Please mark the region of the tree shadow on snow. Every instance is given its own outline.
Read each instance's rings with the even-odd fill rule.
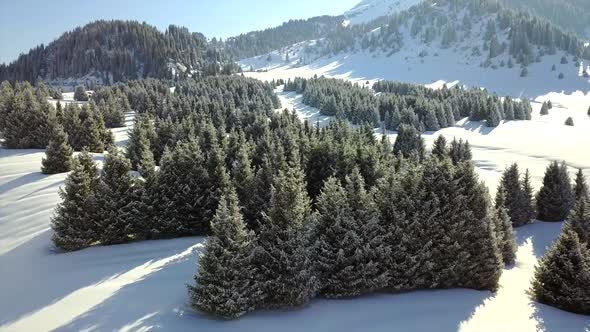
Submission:
[[[535,310],[533,314],[534,318],[539,322],[539,330],[546,332],[564,332],[568,331],[577,332],[585,332],[590,331],[590,316],[582,315],[564,311],[550,306],[534,302],[533,307],[534,305]]]
[[[67,253],[57,253],[51,245],[51,239],[52,231],[48,230],[14,249],[0,256],[0,266],[9,267],[3,271],[2,282],[0,282],[0,293],[5,300],[0,302],[0,329],[36,313],[40,310],[52,306],[72,293],[89,286],[93,286],[112,279],[142,265],[172,256],[202,240],[193,238],[187,238],[175,240],[148,241],[121,245],[89,248],[79,251]]]
[[[535,221],[533,223],[516,228],[515,229],[517,244],[519,247],[529,240],[532,241],[533,249],[535,257],[539,260],[545,253],[547,248],[550,247],[559,236],[563,223],[559,222],[547,222]]]

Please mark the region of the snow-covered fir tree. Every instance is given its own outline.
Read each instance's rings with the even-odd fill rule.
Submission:
[[[501,251],[503,260],[505,264],[514,264],[516,256],[517,245],[512,223],[508,214],[508,212],[505,206],[505,194],[503,190],[498,192],[495,203],[494,219],[495,223],[494,222],[495,231],[498,247]]]
[[[133,230],[133,220],[131,212],[131,202],[136,199],[134,196],[134,178],[130,175],[131,165],[128,159],[116,148],[111,148],[106,156],[100,179],[100,185],[96,195],[99,210],[98,215],[100,230],[100,242],[105,245],[124,243],[130,241]]]
[[[93,216],[96,212],[96,205],[94,199],[94,195],[97,189],[99,181],[98,172],[96,165],[87,150],[78,155],[75,159],[72,172],[67,177],[65,183],[65,187],[60,189],[59,193],[62,200],[56,208],[54,216],[52,217],[51,224],[54,234],[52,238],[54,244],[61,249],[70,251],[75,250],[79,250],[89,246],[98,240],[98,233]]]
[[[264,298],[260,285],[256,279],[256,267],[252,263],[252,256],[255,245],[254,234],[247,230],[241,214],[237,195],[233,189],[229,189],[225,195],[221,197],[217,211],[211,223],[211,234],[207,239],[204,251],[199,257],[197,274],[195,276],[195,285],[188,285],[191,304],[196,309],[206,313],[225,318],[236,318],[256,308]]]
[[[537,203],[538,219],[545,221],[562,221],[566,219],[574,203],[574,194],[572,190],[570,179],[568,173],[566,163],[559,164],[556,160],[547,167],[543,181],[543,185],[538,193],[536,199]]]
[[[590,200],[590,193],[586,179],[582,171],[582,169],[579,169],[576,175],[575,181],[574,184],[574,188],[573,188],[575,200],[578,201],[581,199],[586,199]]]
[[[313,270],[309,246],[309,228],[307,224],[311,211],[310,201],[305,190],[303,174],[297,165],[292,165],[284,171],[280,171],[273,182],[271,203],[258,234],[257,248],[255,250],[255,263],[259,271],[258,278],[262,285],[265,298],[258,308],[284,308],[301,306],[306,304],[315,296],[318,286],[318,282]]]
[[[161,167],[151,192],[153,196],[151,203],[154,209],[156,222],[150,231],[157,232],[149,237],[173,237],[193,235],[206,235],[209,229],[209,223],[215,211],[207,210],[207,196],[210,181],[205,164],[205,158],[197,142],[193,140],[187,142],[179,142],[174,148],[165,152],[161,162]]]
[[[582,314],[590,315],[590,269],[590,252],[588,246],[581,243],[578,234],[567,223],[559,238],[549,249],[536,268],[530,291],[533,298],[538,301],[564,310]]]
[[[41,169],[43,174],[54,174],[68,172],[72,169],[73,163],[73,159],[72,157],[73,151],[69,144],[67,135],[61,126],[57,126],[46,150],[46,158],[43,158],[42,163],[42,167]]]

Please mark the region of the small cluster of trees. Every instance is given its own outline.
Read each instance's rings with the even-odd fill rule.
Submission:
[[[52,140],[62,142],[61,131],[66,132],[68,145],[78,152],[87,147],[91,152],[102,152],[113,143],[113,138],[111,133],[107,128],[104,121],[104,115],[94,102],[80,106],[73,104],[67,104],[64,108],[59,100],[54,108],[48,100],[47,90],[42,86],[33,87],[28,83],[18,83],[13,86],[7,82],[3,82],[0,88],[0,133],[4,139],[4,145],[9,148],[46,148]]]
[[[199,260],[199,269],[194,286],[189,286],[189,293],[193,306],[201,311],[226,318],[236,318],[251,310],[298,307],[304,305],[317,295],[332,298],[357,296],[383,291],[394,292],[423,289],[460,287],[495,290],[504,263],[513,263],[516,246],[512,229],[504,208],[491,207],[485,186],[478,182],[471,161],[454,164],[448,156],[441,158],[434,155],[423,162],[406,162],[397,169],[389,169],[374,187],[367,186],[358,168],[354,168],[343,181],[333,177],[326,179],[314,205],[305,191],[303,173],[296,164],[291,164],[273,180],[270,204],[257,232],[248,232],[235,194],[231,189],[223,198],[212,224],[212,233]]]
[[[536,268],[530,292],[534,299],[542,303],[554,306],[564,310],[582,314],[590,315],[590,255],[590,198],[587,184],[580,170],[576,178],[575,192],[576,203],[567,220],[558,239],[548,250]],[[559,165],[551,165],[551,174]]]
[[[377,128],[381,122],[386,130],[397,130],[401,124],[412,126],[421,131],[433,131],[452,126],[463,117],[468,117],[473,121],[486,121],[487,126],[492,127],[498,126],[501,120],[531,120],[532,107],[527,99],[517,102],[509,97],[502,99],[479,89],[466,89],[458,87],[435,90],[414,84],[389,81],[381,81],[374,84],[373,89],[379,95],[374,95],[372,91],[344,80],[321,78],[308,79],[296,78],[285,82],[285,91],[295,91],[303,94],[303,102],[320,110],[321,114],[350,120],[353,124],[366,123]]]

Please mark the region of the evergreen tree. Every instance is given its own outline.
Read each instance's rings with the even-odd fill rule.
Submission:
[[[505,195],[505,199],[496,198],[496,203],[500,202],[504,202],[511,220],[514,227],[520,227],[530,222],[530,212],[528,208],[530,206],[520,181],[520,175],[517,163],[515,163],[506,169],[502,175],[498,189],[498,195]]]
[[[265,299],[259,306],[263,308],[284,308],[302,306],[309,302],[316,294],[318,285],[313,269],[308,246],[309,232],[306,223],[310,215],[310,201],[305,190],[305,185],[302,171],[297,167],[290,166],[286,171],[281,170],[273,181],[271,204],[267,214],[264,219],[258,238],[258,245],[255,251],[255,259],[256,265],[259,269],[258,280],[262,283]]]
[[[503,260],[505,264],[512,264],[515,262],[517,246],[512,224],[503,200],[505,200],[505,195],[503,191],[500,191],[496,197],[495,217],[495,228],[496,238],[498,242],[498,247],[502,253]]]
[[[528,220],[535,219],[537,214],[536,209],[536,204],[535,199],[534,190],[531,183],[531,178],[529,170],[527,169],[521,183],[522,190],[524,194],[524,200],[525,204],[524,205],[525,214],[528,216]]]
[[[255,243],[254,234],[247,231],[240,210],[236,193],[229,189],[227,194],[220,199],[219,206],[211,223],[211,234],[207,239],[204,253],[199,258],[199,267],[194,279],[197,285],[188,285],[191,304],[195,309],[224,318],[236,318],[252,310],[259,305],[263,295],[260,287],[252,276],[256,274],[254,266],[251,261]]]
[[[582,169],[579,169],[576,175],[576,177],[573,190],[574,192],[575,200],[578,201],[582,199],[590,199],[590,192],[588,188],[588,186],[586,182],[586,179],[582,171]]]
[[[75,88],[74,96],[74,100],[79,101],[87,101],[89,100],[88,95],[85,90],[83,86],[80,85]]]
[[[574,126],[574,122],[572,118],[573,117],[568,117],[565,122],[565,125],[568,126]]]
[[[543,102],[540,112],[540,115],[548,115],[549,113],[549,108],[547,104],[548,103]]]
[[[405,125],[400,125],[398,129],[398,135],[395,141],[393,149],[394,154],[400,153],[407,158],[412,156],[416,156],[421,161],[424,157],[424,141],[419,131],[415,128],[411,126]]]
[[[582,314],[590,314],[590,272],[590,253],[588,247],[581,244],[577,233],[567,224],[556,243],[549,249],[536,268],[530,291],[535,300],[564,310]]]
[[[432,155],[433,155],[439,159],[443,159],[448,156],[447,142],[444,136],[441,135],[435,140],[434,145],[432,151]]]
[[[537,203],[538,219],[545,221],[561,221],[565,220],[574,203],[574,194],[571,187],[570,180],[565,163],[560,164],[555,161],[548,166],[543,180],[543,185],[537,195]]]
[[[586,199],[581,199],[577,201],[575,206],[569,216],[568,221],[572,228],[577,234],[581,242],[587,246],[590,250],[590,202]]]
[[[319,275],[322,292],[326,297],[340,297],[355,296],[369,293],[385,288],[389,280],[386,267],[381,263],[385,262],[391,253],[388,245],[384,243],[384,232],[379,223],[379,213],[375,204],[367,191],[359,171],[356,167],[353,172],[347,179],[346,192],[334,177],[327,180],[317,203],[318,210],[316,235],[318,239],[314,247],[314,257]]]
[[[166,151],[162,159],[161,166],[153,190],[155,202],[151,203],[155,206],[156,222],[152,230],[151,238],[164,238],[195,235],[203,235],[207,234],[214,211],[210,211],[207,206],[208,191],[210,190],[210,178],[204,165],[205,159],[196,141],[179,142],[174,149]]]
[[[133,231],[132,209],[131,204],[135,194],[133,186],[135,181],[130,174],[131,168],[130,161],[120,153],[117,148],[111,148],[106,156],[104,165],[100,179],[100,185],[96,195],[99,210],[98,217],[101,231],[100,236],[100,242],[104,245],[108,245],[129,242]]]
[[[96,226],[91,222],[95,219],[88,217],[94,213],[95,205],[93,201],[93,196],[96,191],[98,182],[98,171],[91,157],[87,152],[83,152],[74,161],[73,169],[66,179],[65,184],[65,188],[61,188],[59,193],[62,201],[56,208],[54,216],[52,217],[51,224],[54,234],[51,239],[55,245],[60,248],[68,251],[79,250],[89,246],[98,240],[98,236]]]
[[[54,174],[68,172],[72,169],[73,163],[72,155],[73,151],[68,142],[68,138],[62,127],[58,126],[54,131],[54,134],[46,150],[46,158],[43,158],[42,163],[42,167],[41,169],[43,174]]]

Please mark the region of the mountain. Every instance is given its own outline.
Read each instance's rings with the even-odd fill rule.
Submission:
[[[585,41],[542,18],[506,8],[497,2],[489,0],[442,0],[438,1],[426,1],[388,16],[380,16],[366,23],[345,25],[320,38],[295,44],[283,49],[240,61],[244,70],[264,71],[273,70],[266,78],[285,78],[295,76],[325,75],[363,80],[390,79],[426,84],[438,81],[449,82],[460,82],[465,85],[484,87],[499,93],[518,96],[546,94],[551,91],[565,91],[569,93],[579,90],[586,91],[590,89],[588,82],[590,50]],[[368,5],[378,3],[366,1],[360,4]],[[365,7],[358,5],[357,10]]]
[[[5,80],[17,81],[26,80],[32,82],[37,80],[58,81],[73,78],[84,78],[94,82],[108,84],[120,81],[147,77],[170,78],[179,73],[206,75],[219,73],[223,69],[228,72],[235,71],[235,67],[227,55],[212,46],[202,34],[189,32],[186,28],[172,25],[163,33],[153,26],[135,21],[124,21],[116,20],[108,21],[100,20],[65,33],[60,37],[47,45],[41,45],[20,56],[17,60],[7,65],[0,65],[0,81]]]
[[[344,16],[349,24],[358,24],[367,23],[381,16],[388,16],[404,10],[406,10],[420,3],[423,0],[363,0],[351,9],[345,12]]]
[[[590,1],[586,0],[500,0],[504,6],[518,10],[527,11],[533,14],[544,18],[568,31],[576,32],[581,37],[590,40]]]

